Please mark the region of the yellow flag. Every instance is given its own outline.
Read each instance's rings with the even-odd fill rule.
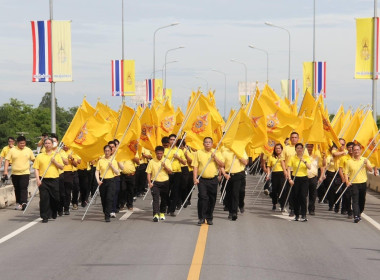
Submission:
[[[373,79],[373,62],[374,48],[373,50],[374,42],[374,27],[373,18],[360,18],[356,20],[356,52],[355,75],[355,79]]]
[[[142,114],[140,118],[141,126],[140,145],[148,150],[153,151],[157,145],[156,138],[156,130],[155,125],[152,114],[151,109],[147,107]]]
[[[166,103],[167,101],[171,106],[172,104],[172,89],[168,88],[166,89],[165,90],[165,98],[167,99]]]
[[[267,118],[263,109],[260,103],[260,100],[255,98],[248,116],[250,119],[253,126],[253,130],[251,140],[250,146],[252,149],[255,148],[261,147],[267,144],[268,140],[267,131]]]
[[[314,98],[311,94],[308,89],[307,89],[304,95],[302,103],[299,111],[298,116],[302,116],[303,114],[308,117],[311,117],[314,109],[316,106],[316,102]]]
[[[60,21],[52,20],[52,52],[53,82],[65,82],[72,81],[72,65],[71,42],[71,21]]]
[[[184,120],[184,115],[181,110],[180,107],[177,107],[176,113],[176,117],[175,126],[172,133],[177,135],[182,124]]]
[[[141,129],[140,119],[139,119],[136,114],[133,118],[133,114],[132,116],[129,120],[128,124],[131,123],[129,127],[130,128],[126,127],[125,126],[123,134],[125,133],[124,139],[123,137],[119,138],[121,142],[120,141],[120,146],[116,155],[116,160],[119,161],[123,161],[130,160],[134,158],[138,149],[138,145],[140,137]],[[127,116],[126,116],[127,121],[129,116]],[[130,111],[128,114],[129,115]],[[127,131],[125,130],[128,129]]]
[[[168,136],[173,133],[173,131],[175,124],[175,111],[173,107],[168,103],[166,102],[165,104],[161,106],[156,109],[157,120],[156,127],[157,125],[156,135],[157,139],[157,143],[161,143],[161,141],[162,137],[167,136]]]
[[[313,62],[303,62],[303,92],[305,92],[308,90],[309,92],[313,92],[313,86],[314,82],[313,75]]]
[[[344,135],[343,136],[342,138],[347,142],[353,141],[356,134],[360,126],[361,121],[360,117],[360,113],[361,112],[357,111],[349,123],[344,130],[346,130],[340,135]]]
[[[124,104],[122,110],[121,115],[119,120],[119,124],[114,127],[112,131],[113,131],[113,134],[111,134],[116,136],[114,137],[120,141],[123,136],[125,131],[128,126],[128,125],[134,114],[134,110],[132,108],[125,105]],[[116,128],[117,126],[117,130],[116,132]]]
[[[209,91],[207,97],[211,105],[212,106],[214,106],[215,108],[216,104],[214,94],[212,91]]]
[[[113,135],[115,135],[116,130],[118,121],[118,113],[114,111],[110,108],[104,104],[98,101],[95,109],[97,110],[97,113],[101,115],[106,121],[110,122],[112,126],[111,133]]]
[[[160,100],[158,101],[163,101],[163,83],[162,79],[155,79],[154,82],[155,98],[156,99]]]
[[[133,60],[124,60],[123,64],[124,68],[123,66],[124,89],[123,96],[134,96],[135,94],[135,61]]]

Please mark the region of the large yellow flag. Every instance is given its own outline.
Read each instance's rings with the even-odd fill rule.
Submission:
[[[207,98],[209,101],[211,106],[215,107],[216,105],[214,93],[211,91],[209,91],[207,97]]]
[[[165,90],[165,97],[167,101],[165,102],[168,102],[171,106],[172,104],[172,89],[168,88],[166,89]]]
[[[250,119],[241,107],[235,118],[231,123],[228,129],[225,133],[222,143],[224,145],[234,152],[238,159],[243,158],[245,151],[246,147],[251,140],[253,132],[253,125]]]
[[[124,128],[124,134],[123,132],[124,138],[123,135],[120,139],[120,146],[117,153],[116,158],[117,161],[123,161],[130,160],[134,158],[138,149],[139,139],[140,139],[141,127],[140,120],[135,113],[129,120],[128,125],[130,122],[130,125]],[[128,118],[127,115],[126,118]],[[129,116],[129,111],[128,114]]]
[[[177,135],[181,126],[183,122],[185,117],[184,116],[184,115],[181,110],[180,107],[177,107],[176,114],[176,121],[175,126],[172,133]]]
[[[116,126],[113,130],[116,140],[117,139],[120,141],[123,136],[125,131],[129,124],[135,111],[132,108],[125,105],[123,105],[123,107],[121,111],[121,115],[119,119],[119,124],[117,125],[117,129],[116,131]]]
[[[359,128],[361,123],[360,112],[357,110],[348,125],[343,129],[346,131],[342,131],[340,135],[342,139],[343,138],[346,142],[354,141],[353,140]]]
[[[313,73],[313,62],[303,62],[303,92],[306,92],[306,90],[309,90],[309,92],[313,92],[313,86],[314,82]]]
[[[146,107],[140,118],[141,126],[140,145],[148,150],[153,151],[157,145],[156,138],[156,133],[155,124],[153,118],[152,113],[150,108]]]
[[[134,96],[135,94],[135,61],[133,60],[124,60],[123,67],[124,65],[123,73],[124,77],[124,89],[123,96]]]
[[[71,21],[60,21],[52,20],[52,62],[53,82],[65,82],[72,81],[72,66],[71,43]]]
[[[103,154],[103,148],[109,141],[113,140],[113,135],[111,135],[112,124],[101,116],[101,114],[96,113],[89,117],[81,126],[74,140],[70,145],[70,148],[77,154],[85,161],[90,161],[96,159]]]
[[[70,146],[73,141],[74,141],[77,134],[81,127],[85,121],[87,119],[95,113],[95,109],[84,99],[81,105],[77,110],[77,111],[66,132],[62,139],[62,141],[66,146]]]
[[[161,143],[161,141],[162,137],[167,136],[168,136],[173,133],[173,130],[176,122],[175,111],[173,107],[168,103],[167,102],[163,105],[158,107],[157,108],[155,112],[157,116],[157,121],[156,125],[157,127],[156,134],[157,138],[156,139],[157,143]]]
[[[154,81],[155,99],[158,99],[159,101],[163,101],[163,83],[162,79],[155,79]]]
[[[316,106],[316,102],[314,98],[311,94],[308,89],[305,92],[302,103],[300,109],[298,113],[298,116],[300,116],[304,115],[308,117],[311,117],[314,109]]]
[[[95,110],[96,108],[97,113],[101,115],[104,119],[112,124],[111,134],[114,135],[115,135],[116,130],[118,122],[118,113],[114,111],[110,108],[104,104],[98,101]]]
[[[334,117],[332,121],[331,122],[332,127],[333,126],[335,132],[336,126],[338,126],[342,125],[342,123],[344,116],[344,110],[343,105],[340,105],[340,106],[337,111],[337,112]]]
[[[261,147],[268,143],[267,128],[267,118],[261,105],[259,99],[254,98],[253,103],[250,112],[248,112],[248,116],[250,119],[253,126],[253,130],[251,140],[250,147],[251,149]]]
[[[360,18],[356,20],[356,52],[355,75],[355,79],[373,79],[373,66],[374,58],[373,60],[374,52],[374,27],[373,18]]]

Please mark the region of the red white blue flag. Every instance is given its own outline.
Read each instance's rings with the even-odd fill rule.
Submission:
[[[112,96],[123,96],[124,90],[123,70],[123,60],[112,60]]]
[[[326,98],[326,62],[315,62],[314,65],[314,92],[316,97],[317,97],[321,94],[323,94],[324,98]]]
[[[51,20],[45,21],[31,21],[32,32],[33,42],[33,69],[32,82],[52,82],[52,60],[51,27]]]
[[[155,80],[153,79],[147,79],[146,82],[146,102],[148,103],[152,103],[154,99],[155,93]]]

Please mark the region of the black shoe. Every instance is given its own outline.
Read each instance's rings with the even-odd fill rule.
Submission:
[[[26,208],[27,204],[26,203],[22,203],[22,210],[23,212]]]
[[[182,205],[177,205],[176,208],[176,210],[180,210],[181,206]]]
[[[110,220],[111,222],[110,217],[105,217],[105,222],[110,222]]]
[[[360,218],[356,216],[354,219],[354,223],[358,223],[360,220]]]
[[[52,215],[52,219],[56,219],[57,217],[57,212],[53,212]]]
[[[272,210],[275,211],[276,209],[276,205],[273,205]]]
[[[66,215],[70,215],[70,213],[67,209],[67,211],[64,211],[65,216]]]
[[[44,219],[43,218],[42,223],[48,223],[48,219]]]
[[[232,221],[236,221],[238,217],[235,213],[233,216],[232,214]]]
[[[339,213],[339,208],[335,208],[334,211],[335,213]]]
[[[63,211],[58,211],[58,215],[61,217],[63,215]]]
[[[309,211],[309,215],[310,215],[314,216],[315,214],[315,212],[313,211]]]
[[[212,220],[208,220],[207,218],[207,224],[209,225],[213,225],[213,221]]]
[[[228,220],[232,220],[232,214],[229,214],[228,216]]]
[[[117,208],[115,211],[115,213],[119,213],[120,211],[121,210]]]
[[[301,221],[304,222],[308,221],[309,220],[305,217],[307,216],[302,216]]]
[[[87,202],[85,201],[81,203],[81,205],[83,208],[87,206]]]
[[[198,223],[196,224],[201,225],[205,223],[205,219],[199,219]]]
[[[176,217],[176,214],[174,212],[170,212],[169,215],[173,217]]]
[[[328,211],[333,211],[333,207],[329,207]]]
[[[296,217],[292,220],[295,221],[299,221],[299,217],[298,216],[294,216]]]
[[[183,206],[183,208],[187,208],[188,204],[188,202],[186,202]]]
[[[240,207],[239,209],[241,214],[242,212],[242,215],[245,211],[244,207]]]
[[[347,218],[350,219],[354,218],[353,217],[353,215],[352,214],[348,214]]]
[[[348,212],[344,210],[345,211],[341,211],[342,216],[343,215],[347,215],[348,213]]]
[[[295,210],[291,210],[289,214],[289,217],[294,217],[295,216],[294,211]],[[298,221],[298,216],[297,219]]]

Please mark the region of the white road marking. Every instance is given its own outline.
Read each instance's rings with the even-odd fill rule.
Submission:
[[[380,224],[371,218],[367,215],[363,213],[361,215],[362,219],[363,218],[375,227],[376,229],[380,230]]]
[[[37,219],[18,229],[7,235],[0,239],[0,244],[3,243],[8,240],[14,237],[31,227],[38,223],[42,220],[41,218],[37,218]]]
[[[144,210],[138,208],[134,208],[133,211],[126,210],[122,211],[119,212],[125,212],[125,214],[118,220],[124,221],[128,219],[134,212],[144,212]]]

